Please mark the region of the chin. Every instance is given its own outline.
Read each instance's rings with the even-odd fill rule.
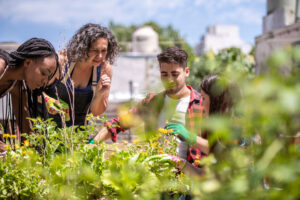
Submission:
[[[98,66],[103,62],[99,61],[93,61],[93,64],[97,66]]]
[[[175,94],[176,92],[176,90],[172,89],[166,89],[166,93],[169,94]]]

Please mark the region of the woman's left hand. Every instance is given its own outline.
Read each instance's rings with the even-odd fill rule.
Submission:
[[[102,87],[109,87],[111,84],[111,79],[107,74],[103,74],[100,79],[99,83],[100,83]]]

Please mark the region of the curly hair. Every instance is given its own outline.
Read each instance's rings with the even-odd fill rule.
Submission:
[[[99,24],[95,24],[89,23],[84,25],[76,32],[76,33],[72,38],[67,45],[67,56],[69,61],[76,62],[83,59],[87,59],[89,57],[88,52],[91,46],[91,45],[96,39],[101,38],[106,38],[108,41],[108,48],[106,58],[110,63],[111,64],[113,64],[117,55],[118,55],[120,49],[117,41],[115,37],[111,31],[108,28],[100,26]]]
[[[173,63],[178,64],[182,67],[185,68],[187,65],[187,61],[188,57],[187,53],[183,50],[176,46],[175,46],[167,48],[165,51],[164,51],[158,55],[157,56],[158,60],[160,64],[163,63],[169,63],[167,64]]]

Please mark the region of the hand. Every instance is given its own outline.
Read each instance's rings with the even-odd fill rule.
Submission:
[[[106,74],[103,74],[100,78],[100,80],[98,84],[100,83],[102,87],[109,87],[111,85],[111,81],[110,77]]]
[[[179,138],[180,138],[184,139],[187,143],[191,145],[196,143],[197,137],[197,135],[188,131],[182,124],[176,123],[169,123],[166,127],[166,129],[172,129],[173,131],[173,133],[178,134]]]

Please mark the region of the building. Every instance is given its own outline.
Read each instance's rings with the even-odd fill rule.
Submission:
[[[225,48],[236,47],[241,49],[244,53],[250,53],[252,46],[246,43],[240,38],[239,29],[237,26],[233,25],[214,25],[208,27],[205,34],[202,37],[200,42],[197,46],[196,49],[197,55],[201,56],[202,55],[211,50],[215,53],[217,53],[221,50]]]
[[[154,54],[160,51],[159,47],[159,43],[158,34],[155,32],[151,26],[144,26],[137,29],[137,30],[132,33],[132,52],[148,54]]]
[[[125,102],[131,100],[139,100],[143,98],[146,93],[157,91],[160,81],[160,76],[156,57],[160,50],[158,42],[158,34],[149,26],[143,26],[134,31],[132,35],[132,51],[130,52],[123,53],[118,57],[114,66],[113,65],[114,71],[112,81],[110,96],[110,102]]]
[[[113,76],[110,90],[109,103],[108,107],[105,113],[109,119],[116,117],[117,110],[120,105],[131,100],[135,102],[142,100],[148,93],[159,92],[162,88],[160,77],[159,68],[156,56],[160,52],[158,34],[149,26],[145,26],[137,29],[132,35],[131,51],[123,53],[118,57],[113,67]],[[132,138],[137,136],[129,131],[126,132],[118,136],[118,141],[127,140],[131,141]]]
[[[0,49],[2,49],[8,52],[11,52],[16,50],[20,45],[20,43],[14,42],[0,42]]]
[[[263,19],[263,34],[255,38],[255,49],[256,71],[257,74],[263,73],[267,71],[266,67],[266,59],[276,50],[288,45],[300,45],[300,0],[267,0],[267,11],[266,15]]]

